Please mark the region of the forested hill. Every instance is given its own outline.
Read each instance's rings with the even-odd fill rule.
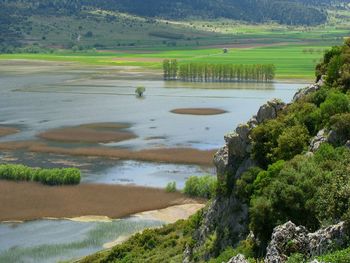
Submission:
[[[303,0],[176,0],[178,1],[170,0],[107,0],[103,1],[95,0],[38,0],[34,1],[28,0],[0,0],[0,4],[2,8],[11,5],[13,12],[25,14],[54,14],[56,15],[61,13],[78,15],[83,10],[89,8],[98,8],[108,10],[119,11],[149,17],[160,17],[172,19],[181,19],[189,17],[212,18],[223,17],[233,19],[259,23],[269,21],[275,21],[284,24],[297,24],[310,25],[319,24],[325,22],[327,18],[326,12],[322,10],[327,5],[334,3],[334,0],[309,1]]]

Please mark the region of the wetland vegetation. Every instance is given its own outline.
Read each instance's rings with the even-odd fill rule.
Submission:
[[[56,186],[59,185],[76,185],[80,183],[81,177],[81,173],[79,169],[73,168],[51,169],[32,168],[23,165],[5,164],[0,164],[0,179],[4,180],[19,181],[39,182],[46,185]]]

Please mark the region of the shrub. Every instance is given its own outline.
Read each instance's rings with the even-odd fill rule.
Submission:
[[[138,97],[142,97],[145,91],[146,91],[145,87],[141,86],[140,86],[136,88],[135,93]]]
[[[79,169],[74,168],[52,169],[47,169],[33,168],[22,165],[10,164],[0,164],[0,179],[6,180],[19,181],[28,181],[39,182],[46,185],[75,185],[80,183],[81,177],[81,173]]]
[[[207,199],[214,197],[216,193],[217,185],[217,181],[216,177],[209,175],[201,177],[193,176],[189,177],[185,184],[184,193],[190,196],[196,197],[209,198]]]
[[[331,125],[331,129],[336,132],[337,138],[338,136],[338,142],[336,143],[340,144],[344,143],[348,140],[350,139],[350,113],[345,113],[341,114],[333,115],[330,121]]]
[[[327,124],[330,120],[331,117],[337,114],[346,113],[350,111],[350,101],[348,97],[344,94],[339,92],[331,92],[327,97],[325,101],[320,105],[321,113],[324,119],[324,123]]]
[[[167,190],[165,191],[169,193],[173,192],[176,192],[177,190],[176,186],[176,182],[169,182],[167,185],[165,190]]]
[[[350,248],[345,248],[347,249],[337,251],[318,257],[318,260],[322,262],[342,263],[346,263],[350,262]]]
[[[307,130],[305,126],[299,125],[295,125],[297,126],[290,127],[285,129],[283,133],[279,136],[277,141],[278,145],[276,149],[276,158],[279,159],[288,160],[295,156],[296,154],[300,154],[308,144],[309,139],[309,135]]]

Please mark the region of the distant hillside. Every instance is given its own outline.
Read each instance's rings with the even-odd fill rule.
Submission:
[[[325,22],[327,18],[326,13],[319,8],[321,1],[315,1],[314,6],[305,0],[179,0],[175,1],[171,0],[150,0],[146,1],[142,0],[107,0],[103,1],[95,0],[38,0],[36,1],[22,0],[9,1],[3,0],[1,2],[25,8],[32,13],[56,14],[61,13],[77,14],[82,10],[88,8],[100,8],[106,10],[120,11],[148,17],[159,17],[175,19],[179,19],[188,17],[215,18],[221,17],[258,23],[272,20],[284,24],[301,25],[310,25],[319,24]],[[331,0],[321,0],[322,3],[330,4]]]
[[[0,52],[6,52],[15,46],[38,44],[43,46],[71,48],[75,45],[98,48],[143,45],[150,45],[149,41],[162,40],[164,45],[175,45],[182,41],[186,45],[198,45],[198,39],[215,39],[214,31],[202,30],[198,28],[185,27],[177,23],[169,23],[160,19],[184,21],[227,19],[252,23],[275,22],[286,25],[313,25],[322,24],[327,21],[327,10],[332,6],[339,5],[342,0],[161,0],[62,0],[0,0]]]

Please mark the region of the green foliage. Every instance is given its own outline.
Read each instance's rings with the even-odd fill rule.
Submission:
[[[275,76],[275,72],[276,68],[273,64],[255,65],[245,65],[223,64],[215,64],[207,63],[191,62],[193,63],[181,64],[179,70],[178,78],[184,81],[205,82],[214,82],[221,81],[225,82],[234,81],[250,81],[263,82],[272,81]]]
[[[198,197],[207,198],[209,199],[215,196],[217,188],[217,181],[216,177],[209,175],[200,177],[194,176],[192,176],[188,178],[185,184],[184,193],[190,196],[194,197]]]
[[[324,262],[341,263],[346,263],[350,262],[350,248],[347,248],[343,250],[340,250],[324,255],[317,258],[320,262]]]
[[[253,240],[247,239],[239,242],[238,246],[236,248],[228,247],[222,252],[221,252],[219,256],[210,260],[209,259],[209,263],[218,263],[227,262],[233,257],[239,254],[243,255],[248,259],[254,258],[254,254],[255,246]]]
[[[163,70],[164,80],[173,80],[177,79],[178,69],[178,63],[176,59],[172,59],[172,60],[165,59],[163,62]]]
[[[326,99],[320,106],[321,114],[324,119],[324,123],[327,124],[332,116],[336,114],[338,114],[345,113],[350,111],[350,101],[347,95],[344,94],[339,92],[330,92]]]
[[[245,201],[249,203],[251,195],[252,195],[254,190],[254,186],[253,184],[256,179],[258,175],[258,174],[263,170],[258,167],[254,167],[242,174],[242,175],[236,182],[236,193],[241,199],[241,200]]]
[[[141,86],[138,86],[135,91],[135,93],[138,97],[142,97],[145,91],[146,91],[145,87]]]
[[[253,194],[251,198],[250,209],[250,227],[264,244],[268,241],[274,227],[289,220],[299,225],[303,225],[311,229],[315,230],[322,225],[336,222],[343,218],[349,212],[350,186],[350,172],[348,164],[350,161],[350,150],[343,148],[335,148],[324,143],[313,157],[301,156],[297,156],[287,162],[279,162],[269,167],[267,171],[260,172],[253,184]]]
[[[165,191],[170,193],[172,192],[176,192],[177,190],[176,186],[176,182],[169,182],[167,185]]]
[[[6,180],[19,181],[30,181],[39,182],[46,185],[75,185],[80,183],[81,175],[80,170],[75,168],[51,169],[47,169],[33,168],[22,165],[6,164],[2,164],[0,167],[0,179]]]
[[[122,244],[116,246],[111,250],[90,256],[82,260],[81,262],[97,263],[118,262],[128,263],[129,262],[147,262],[151,263],[166,262],[182,262],[182,255],[187,245],[193,244],[192,236],[195,229],[201,224],[202,216],[201,212],[198,212],[187,220],[181,220],[173,224],[167,225],[158,229],[146,230],[133,236]]]
[[[344,143],[348,140],[350,140],[350,113],[342,113],[344,114],[339,114],[332,116],[330,121],[331,127],[332,130],[336,133],[338,140],[338,142],[336,142],[340,145]]]
[[[295,253],[291,255],[288,259],[286,263],[301,263],[306,262],[305,260],[305,256],[303,254],[297,253]]]
[[[304,126],[300,125],[295,125],[297,126],[287,127],[278,138],[277,141],[278,145],[275,151],[276,158],[279,159],[288,160],[295,156],[297,154],[301,153],[305,148],[308,144],[309,138],[309,134],[307,130]]]

